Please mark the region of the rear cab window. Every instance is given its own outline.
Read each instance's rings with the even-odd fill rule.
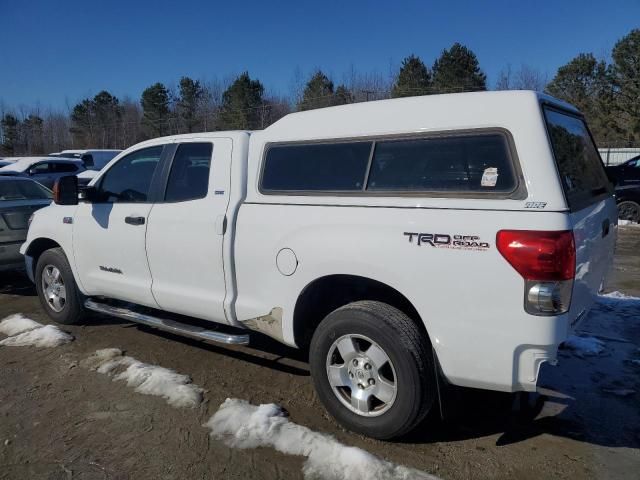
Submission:
[[[506,138],[500,134],[488,134],[484,135],[452,136],[436,138],[388,141],[377,142],[366,190],[372,191],[427,192],[493,192],[508,193],[515,190],[517,182],[509,154]]]
[[[509,197],[519,189],[519,181],[507,133],[499,129],[476,132],[445,133],[415,138],[390,138],[299,144],[275,144],[268,147],[265,155],[259,191],[269,194],[292,194],[401,195],[405,194],[444,197],[464,196],[474,198],[480,198],[489,195]]]
[[[611,186],[595,144],[583,119],[576,115],[545,105],[543,109],[548,132],[558,171],[569,209],[573,212],[580,210],[612,194]]]

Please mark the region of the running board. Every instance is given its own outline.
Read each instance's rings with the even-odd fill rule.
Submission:
[[[120,318],[179,335],[201,340],[205,340],[225,344],[244,345],[249,343],[249,335],[245,334],[229,334],[207,329],[171,320],[140,313],[130,309],[115,306],[99,302],[91,299],[86,299],[84,307],[90,310],[104,314]]]

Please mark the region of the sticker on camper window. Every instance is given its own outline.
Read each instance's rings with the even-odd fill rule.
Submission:
[[[498,176],[498,169],[494,167],[484,169],[483,175],[481,181],[481,187],[495,187],[497,182]]]

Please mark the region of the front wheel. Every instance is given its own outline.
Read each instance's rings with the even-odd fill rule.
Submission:
[[[329,412],[337,421],[350,430],[379,439],[388,439],[400,436],[412,430],[428,413],[436,398],[436,382],[431,349],[427,337],[408,316],[395,308],[381,302],[369,301],[359,301],[347,305],[332,312],[320,323],[313,336],[310,351],[310,365],[314,384],[320,399]]]
[[[76,324],[84,317],[85,313],[83,296],[77,286],[71,269],[65,254],[61,248],[53,248],[42,253],[37,262],[35,273],[35,281],[40,303],[50,318],[61,324]]]

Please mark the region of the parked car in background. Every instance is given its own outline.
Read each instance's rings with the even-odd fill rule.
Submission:
[[[627,185],[621,186],[619,185],[615,187],[615,193],[618,211],[618,218],[622,220],[632,221],[630,222],[640,223],[640,184],[636,185]]]
[[[86,150],[81,156],[87,170],[78,175],[78,181],[80,185],[87,185],[98,173],[105,166],[123,150]]]
[[[29,219],[33,212],[50,204],[52,197],[52,192],[31,179],[16,177],[0,177],[0,271],[17,268],[23,268],[25,259],[19,251],[20,246],[26,239]]]
[[[20,158],[18,157],[4,157],[0,158],[0,168],[14,163]]]
[[[86,170],[78,175],[78,181],[80,185],[87,185],[107,163],[122,151],[117,149],[89,149],[85,150],[64,150],[60,152],[48,154],[50,156],[72,158],[76,158],[82,160]]]
[[[0,168],[0,176],[9,176],[28,177],[40,183],[48,188],[52,188],[54,183],[59,177],[71,175],[76,175],[85,170],[82,161],[78,159],[68,159],[49,157],[21,157],[11,164]]]
[[[619,165],[613,166],[605,167],[610,180],[616,185],[624,186],[627,185],[640,185],[640,155],[639,155]]]
[[[619,219],[631,221],[636,223],[640,222],[640,156],[637,156],[619,165],[605,167],[610,180],[615,186],[615,192],[618,209],[618,215]]]

